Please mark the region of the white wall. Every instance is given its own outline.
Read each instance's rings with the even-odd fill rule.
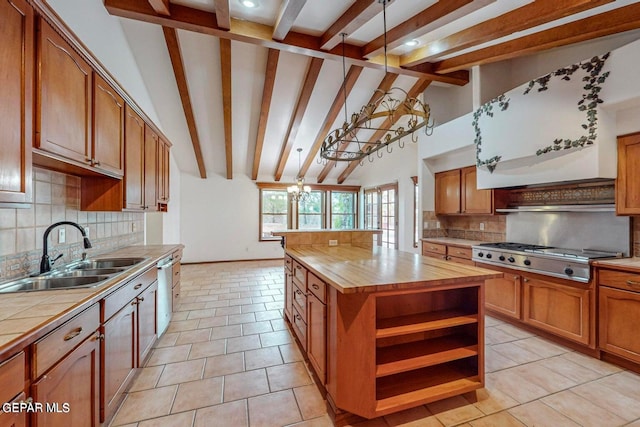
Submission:
[[[181,241],[185,244],[184,261],[189,262],[238,260],[279,258],[284,256],[279,242],[259,242],[259,190],[255,183],[248,176],[236,174],[232,181],[214,174],[205,180],[183,173],[181,177],[180,214]]]
[[[417,145],[407,140],[403,149],[398,148],[398,143],[391,144],[392,152],[388,153],[383,149],[383,155],[380,159],[374,153],[371,157],[375,159],[371,163],[365,159],[360,171],[359,180],[363,189],[396,182],[398,186],[398,229],[400,229],[398,250],[413,252],[419,252],[419,250],[413,247],[413,182],[410,177],[418,175]],[[423,132],[419,129],[418,133]]]

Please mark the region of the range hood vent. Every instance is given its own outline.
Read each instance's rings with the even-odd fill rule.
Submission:
[[[497,212],[507,213],[520,212],[615,212],[615,204],[586,204],[582,205],[541,205],[523,206],[511,208],[496,209]]]

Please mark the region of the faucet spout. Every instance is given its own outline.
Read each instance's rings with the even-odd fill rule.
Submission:
[[[51,270],[51,261],[48,254],[48,237],[51,231],[56,227],[63,225],[68,225],[76,227],[81,233],[83,237],[83,245],[86,250],[92,247],[90,240],[89,240],[83,227],[76,223],[71,221],[60,221],[49,226],[45,231],[43,237],[43,254],[41,259],[40,268],[40,274],[46,273]]]

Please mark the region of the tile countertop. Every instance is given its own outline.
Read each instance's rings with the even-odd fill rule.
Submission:
[[[30,343],[38,339],[78,313],[101,299],[125,281],[136,276],[155,264],[162,257],[184,247],[183,245],[137,245],[127,247],[108,253],[95,256],[95,258],[134,257],[144,257],[148,259],[136,265],[124,273],[113,278],[94,288],[87,288],[7,293],[0,293],[0,360],[20,350]]]
[[[493,278],[502,277],[502,273],[481,268],[424,257],[414,253],[400,251],[376,246],[370,249],[355,247],[349,245],[329,246],[306,246],[287,247],[287,253],[327,283],[342,293],[371,292],[391,290],[421,288],[427,286],[435,286],[461,284]]]
[[[610,268],[618,270],[622,270],[631,272],[640,273],[640,257],[629,257],[631,258],[626,258],[606,259],[593,261],[592,265],[596,267]]]
[[[471,240],[456,238],[441,237],[439,238],[424,238],[420,239],[424,242],[427,242],[452,246],[456,246],[468,248],[472,246],[487,242]]]

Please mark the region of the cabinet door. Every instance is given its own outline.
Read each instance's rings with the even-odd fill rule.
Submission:
[[[460,192],[461,186],[461,180],[460,169],[450,171],[437,173],[435,175],[435,214],[455,214],[461,212],[461,196]]]
[[[321,382],[324,385],[326,381],[326,344],[327,340],[326,333],[326,305],[321,302],[315,295],[309,293],[308,300],[308,305],[307,314],[308,318],[307,329],[307,351],[309,360]]]
[[[478,190],[476,181],[477,173],[476,166],[464,168],[461,171],[461,212],[469,214],[492,214],[492,190]]]
[[[90,135],[92,95],[92,69],[47,22],[41,19],[38,49],[38,109],[36,125],[37,130],[36,141],[37,147],[79,162],[91,164],[91,142]]]
[[[72,352],[55,365],[32,386],[32,394],[35,402],[48,402],[55,405],[52,411],[35,412],[33,419],[33,427],[81,427],[99,426],[99,350],[100,344],[95,335],[86,340]]]
[[[32,194],[31,149],[33,134],[32,122],[34,47],[34,12],[25,0],[0,1],[0,40],[2,40],[2,52],[0,56],[0,106],[0,139],[2,146],[2,154],[0,158],[0,202],[23,203],[32,203]]]
[[[6,412],[0,411],[0,426],[7,427],[27,427],[27,412],[23,411],[11,412]],[[25,393],[20,393],[16,398],[8,403],[15,404],[26,401],[26,397]]]
[[[93,98],[94,102],[93,115],[93,152],[92,159],[94,166],[119,176],[123,176],[124,168],[124,128],[125,106],[124,101],[108,83],[98,75],[94,73]]]
[[[101,354],[103,377],[101,385],[101,423],[113,416],[121,401],[124,392],[135,371],[136,365],[136,347],[135,338],[136,326],[135,322],[136,314],[136,304],[129,303],[108,321],[103,326],[104,339],[101,346]]]
[[[137,366],[142,367],[147,356],[150,352],[157,337],[156,317],[157,303],[157,293],[158,285],[156,281],[137,297],[138,356]]]
[[[633,134],[618,138],[618,147],[617,151],[618,157],[618,168],[616,185],[616,213],[620,215],[633,215],[640,214],[640,182],[637,178],[637,172],[640,168],[640,133]]]
[[[516,319],[521,319],[521,279],[519,275],[514,275],[506,272],[503,278],[489,279],[485,280],[485,308]],[[478,265],[484,268],[484,265]]]
[[[579,284],[574,287],[539,279],[524,277],[524,304],[523,321],[539,328],[580,343],[590,345],[590,290],[581,288]]]
[[[144,122],[137,113],[126,104],[125,109],[125,184],[126,188],[125,193],[125,209],[143,210],[144,206],[144,156],[145,152],[144,139],[144,133],[145,127]]]
[[[159,169],[158,174],[158,197],[157,199],[158,203],[167,203],[169,200],[169,164],[170,146],[168,142],[160,138],[158,146],[159,147],[158,154],[158,165]]]
[[[601,286],[599,290],[599,347],[603,350],[618,355],[640,364],[640,322],[636,321],[640,318],[640,293],[620,290]]]
[[[284,305],[284,312],[287,318],[291,323],[292,319],[292,311],[293,289],[293,277],[292,273],[285,269],[285,282]]]
[[[145,125],[145,142],[144,146],[145,151],[144,158],[144,209],[148,211],[157,211],[158,175],[158,151],[159,137],[150,127]]]

